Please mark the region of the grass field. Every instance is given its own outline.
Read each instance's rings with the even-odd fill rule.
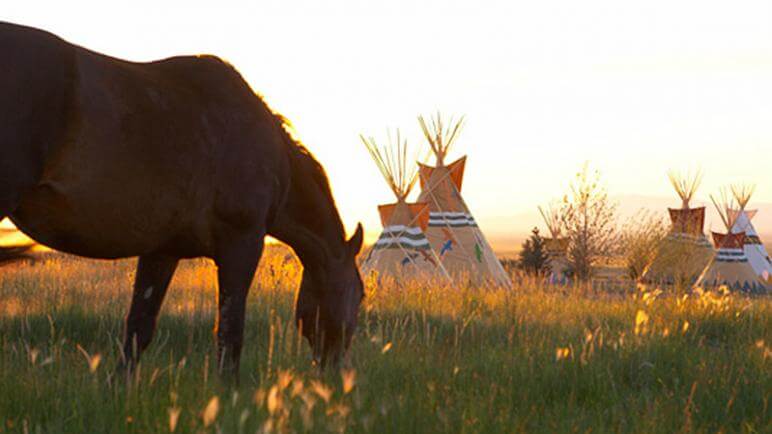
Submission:
[[[399,289],[389,285],[368,290],[348,370],[320,375],[310,365],[309,347],[299,339],[292,321],[299,266],[285,250],[270,247],[251,291],[241,386],[230,390],[219,383],[213,367],[214,267],[207,261],[188,261],[180,267],[164,306],[156,337],[133,378],[111,376],[117,358],[123,318],[128,305],[134,261],[101,262],[58,256],[33,264],[16,264],[0,269],[0,432],[107,433],[138,432],[487,432],[772,432],[770,397],[772,389],[772,303],[769,298],[754,299],[718,294],[679,296],[637,291],[611,295],[575,290],[557,290],[521,282],[514,291],[415,286]]]

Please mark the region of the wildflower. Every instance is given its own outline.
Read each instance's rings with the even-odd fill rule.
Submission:
[[[352,390],[355,385],[356,374],[355,370],[351,369],[352,370],[344,370],[342,373],[342,377],[343,393],[348,394]]]
[[[219,411],[219,399],[216,395],[210,399],[210,400],[204,410],[202,416],[203,422],[205,427],[207,427],[213,423],[216,418]]]
[[[638,310],[636,314],[635,321],[634,333],[637,335],[645,334],[648,329],[649,315],[642,310]]]
[[[291,371],[280,371],[278,374],[278,379],[277,384],[280,390],[283,390],[289,386],[293,377],[293,375]]]
[[[239,418],[239,422],[240,432],[243,428],[250,415],[250,413],[248,409],[244,409],[240,414]]]
[[[31,348],[28,352],[30,361],[33,365],[35,364],[40,352],[39,350],[35,348]]]
[[[311,382],[311,386],[314,392],[326,402],[324,403],[328,403],[332,395],[332,390],[321,382],[315,380]]]
[[[342,404],[336,404],[327,409],[326,414],[326,415],[331,416],[337,414],[343,417],[345,417],[350,413],[350,409],[349,407]]]
[[[173,433],[176,429],[177,424],[179,419],[180,412],[180,408],[178,407],[172,407],[168,409],[169,421],[169,431]]]
[[[85,358],[89,367],[89,372],[94,373],[98,367],[101,361],[101,354],[90,355],[84,348],[77,344],[78,351],[79,350]]]
[[[292,384],[290,395],[293,397],[297,396],[303,393],[304,392],[304,388],[303,381],[299,379],[295,379]]]
[[[277,385],[271,387],[268,393],[267,400],[267,408],[270,414],[274,414],[282,406],[281,401],[281,397],[279,394],[279,389]]]
[[[765,360],[772,357],[772,349],[768,348],[765,343],[764,339],[760,339],[755,342],[755,347],[761,350],[763,359]]]
[[[255,392],[255,394],[253,399],[254,401],[256,406],[261,407],[265,401],[266,397],[266,393],[264,389],[260,388]]]
[[[569,357],[570,353],[570,348],[566,347],[564,348],[558,347],[556,350],[556,361],[558,361]]]

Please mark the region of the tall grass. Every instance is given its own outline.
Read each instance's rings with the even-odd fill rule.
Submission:
[[[16,264],[0,269],[0,432],[251,432],[769,432],[772,348],[772,304],[768,298],[751,299],[720,293],[669,296],[658,291],[608,295],[522,284],[511,291],[411,284],[402,287],[370,281],[348,367],[340,372],[318,373],[311,367],[309,349],[299,337],[293,323],[293,305],[300,267],[285,249],[269,247],[250,294],[241,386],[229,389],[219,383],[212,364],[215,270],[204,260],[185,262],[178,272],[163,308],[155,340],[130,378],[113,375],[124,316],[129,300],[134,261],[99,262],[59,256],[34,265]]]

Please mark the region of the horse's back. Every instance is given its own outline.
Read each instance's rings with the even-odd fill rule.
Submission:
[[[28,57],[21,57],[16,66],[23,69],[33,62],[57,63],[69,72],[54,78],[65,101],[61,112],[52,116],[53,129],[64,131],[51,144],[37,188],[27,193],[13,217],[29,235],[54,248],[88,256],[105,257],[134,256],[171,244],[185,245],[181,254],[205,255],[214,248],[214,225],[230,220],[246,227],[260,225],[265,201],[274,201],[275,179],[281,178],[282,146],[274,116],[232,67],[214,56],[184,56],[146,63],[135,63],[109,57],[70,44],[50,34],[25,27],[0,24],[0,47],[13,47],[14,53],[37,47]],[[35,83],[24,84],[21,99],[28,99]],[[47,106],[43,100],[29,102],[36,108]],[[0,105],[9,104],[4,96]]]

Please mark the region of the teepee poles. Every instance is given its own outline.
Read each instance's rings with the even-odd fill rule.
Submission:
[[[702,171],[698,169],[695,173],[688,173],[684,175],[674,171],[669,171],[668,176],[671,183],[679,196],[682,200],[682,209],[688,209],[690,201],[696,192],[702,180]]]
[[[408,156],[408,147],[407,140],[402,138],[399,130],[397,129],[394,138],[389,130],[387,131],[388,141],[388,145],[379,147],[376,142],[372,137],[366,138],[362,135],[359,136],[372,157],[390,188],[395,194],[399,201],[404,201],[407,197],[414,186],[418,179],[418,171],[417,166],[411,162],[419,159],[417,151]]]
[[[720,188],[718,199],[710,194],[710,198],[724,225],[727,231],[727,235],[731,235],[736,221],[743,212],[756,186],[746,185],[732,185],[728,188]],[[737,213],[733,211],[737,205]],[[724,247],[720,245],[716,248]]]
[[[551,204],[544,208],[540,206],[537,207],[547,227],[551,234],[554,239],[558,239],[561,235],[562,229],[561,217],[557,208],[556,204]]]
[[[710,198],[722,222],[726,228],[728,233],[730,233],[737,217],[744,209],[747,200],[746,199],[742,205],[735,199],[737,195],[746,193],[743,187],[733,186],[727,188],[722,188],[720,189],[718,198],[711,194]],[[739,213],[732,213],[731,210],[734,209],[735,205],[739,206]]]
[[[746,207],[755,190],[755,184],[741,184],[739,185],[735,185],[731,187],[731,190],[735,200],[739,206],[742,212]]]
[[[457,119],[452,116],[446,124],[439,112],[434,117],[430,116],[428,121],[423,116],[419,116],[418,120],[425,137],[437,159],[437,166],[443,166],[445,157],[462,129],[464,121],[464,115]]]

